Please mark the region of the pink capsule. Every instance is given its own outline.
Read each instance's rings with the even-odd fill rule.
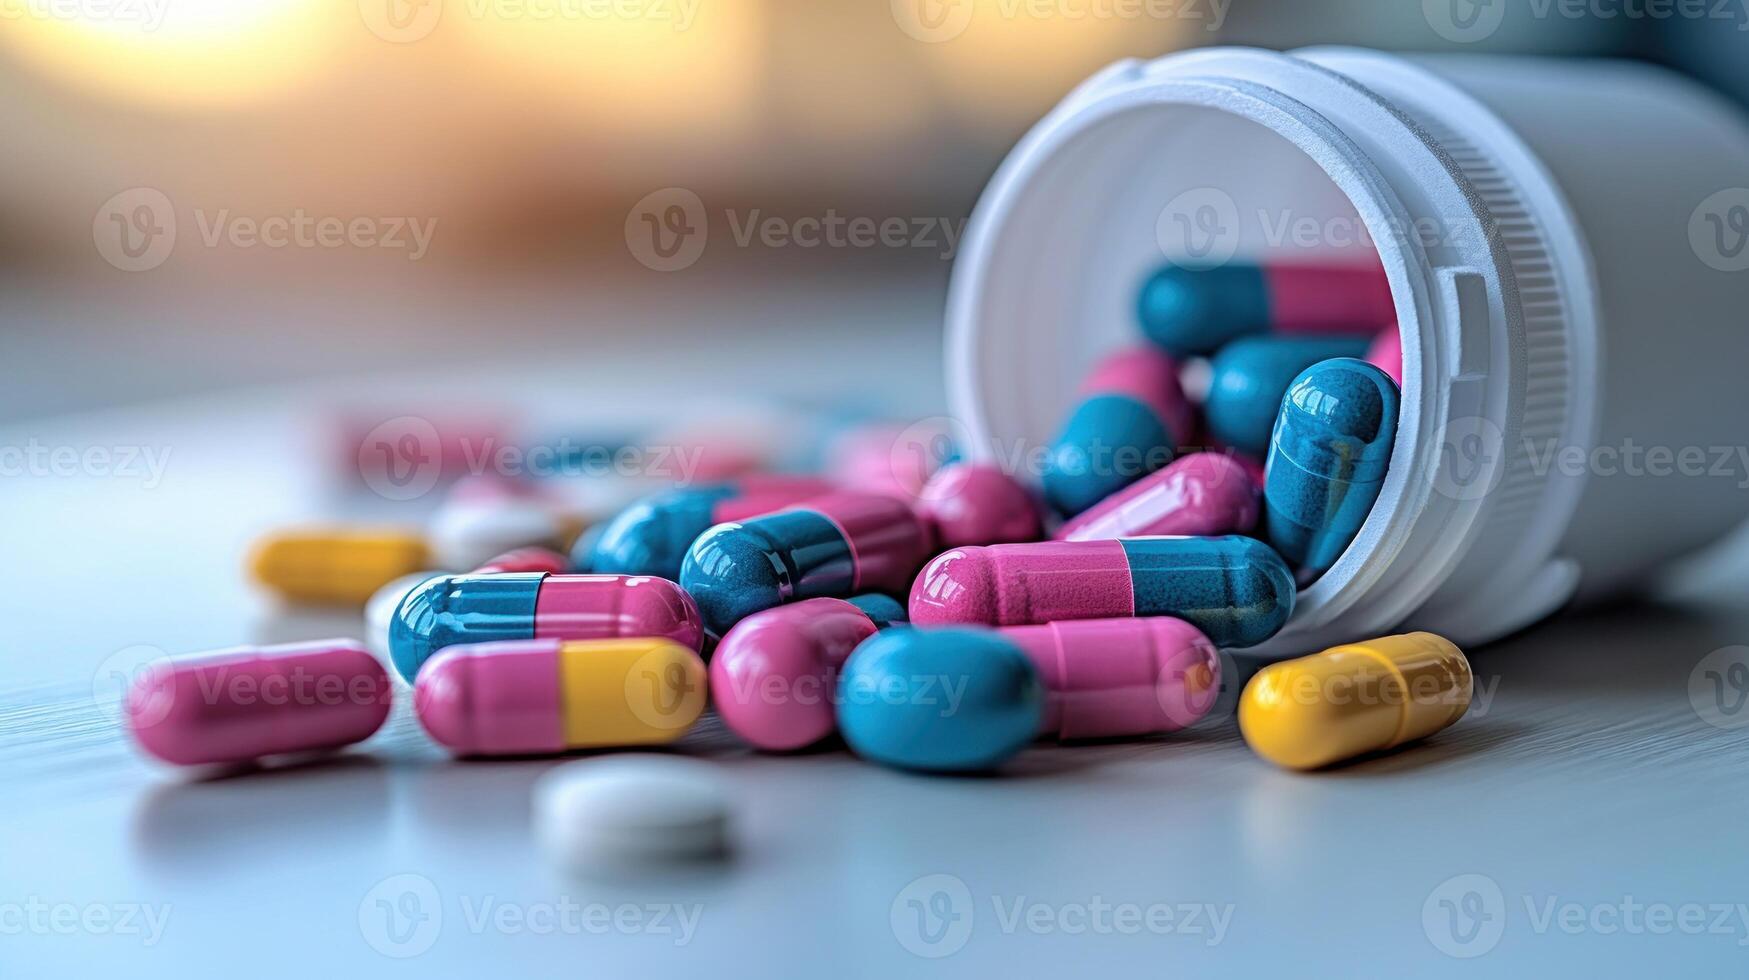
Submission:
[[[1064,740],[1129,737],[1174,731],[1187,727],[1208,714],[1219,692],[1220,668],[1216,647],[1199,630],[1180,619],[1160,618],[1084,620],[1000,629],[997,633],[1023,650],[1038,670],[1048,693],[1042,731]]]
[[[236,763],[279,754],[337,749],[367,739],[382,726],[390,710],[392,690],[386,670],[362,645],[347,639],[270,647],[227,650],[158,665],[140,676],[130,688],[125,705],[126,722],[137,744],[153,756],[178,766]]]
[[[726,725],[750,744],[769,751],[787,751],[811,745],[835,731],[835,695],[838,671],[859,643],[876,633],[878,627],[864,611],[849,601],[820,597],[750,615],[729,630],[715,651],[710,666],[713,706]]]
[[[509,551],[490,560],[475,570],[476,574],[535,573],[561,574],[570,570],[569,560],[557,552],[547,548],[532,546]]]
[[[1204,452],[1182,457],[1161,470],[1120,491],[1064,524],[1055,535],[1058,540],[1079,541],[1154,536],[1216,536],[1248,533],[1255,526],[1260,507],[1260,483],[1245,464],[1225,453]]]
[[[1028,490],[1012,477],[995,466],[984,464],[952,464],[937,473],[923,488],[916,503],[917,512],[934,526],[939,546],[945,548],[1031,541],[1038,540],[1042,535],[1040,512]]]
[[[1400,330],[1393,326],[1379,333],[1366,353],[1365,360],[1378,367],[1401,387],[1402,381],[1402,350]]]

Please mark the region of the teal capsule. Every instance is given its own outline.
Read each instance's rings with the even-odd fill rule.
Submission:
[[[838,726],[845,740],[862,757],[899,768],[939,772],[979,771],[993,768],[1023,749],[1039,733],[1045,708],[1045,688],[1031,660],[1016,645],[989,631],[963,629],[921,630],[897,626],[861,642],[840,673],[837,709]]]
[[[1309,580],[1328,570],[1348,547],[1366,520],[1379,493],[1389,465],[1398,422],[1400,397],[1396,384],[1379,368],[1355,358],[1337,358],[1316,364],[1296,377],[1283,401],[1274,431],[1265,477],[1267,532],[1270,543]]]
[[[1308,367],[1330,358],[1363,356],[1371,342],[1364,337],[1320,336],[1295,337],[1260,336],[1238,339],[1222,347],[1212,360],[1211,383],[1204,407],[1209,433],[1222,444],[1259,459],[1265,459],[1282,400],[1293,380]]]

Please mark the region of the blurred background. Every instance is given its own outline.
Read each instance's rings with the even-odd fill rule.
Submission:
[[[989,175],[1015,140],[1076,82],[1112,60],[1216,43],[1283,47],[1336,42],[1385,48],[1630,56],[1669,64],[1749,100],[1749,5],[1712,6],[1707,18],[1644,16],[1645,6],[1599,0],[1577,17],[1503,0],[739,0],[0,0],[0,356],[10,369],[0,392],[0,420],[19,420],[271,383],[331,379],[353,394],[391,379],[459,367],[476,372],[539,361],[587,378],[591,364],[711,357],[762,337],[817,353],[844,339],[891,351],[893,369],[936,373],[939,312],[958,231]],[[760,235],[760,220],[899,219],[929,235],[832,246]],[[712,227],[693,253],[656,252],[702,208]],[[939,402],[939,374],[899,387],[921,412]],[[1503,17],[1491,32],[1452,28],[1492,16]]]

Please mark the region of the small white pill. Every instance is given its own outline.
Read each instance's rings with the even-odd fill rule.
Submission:
[[[427,530],[427,536],[438,562],[446,568],[457,571],[470,570],[505,552],[527,546],[556,546],[561,531],[559,519],[544,502],[511,497],[488,500],[454,500],[446,502],[433,517]]]
[[[580,874],[620,872],[644,866],[713,860],[729,852],[730,799],[713,766],[696,760],[645,754],[578,761],[558,767],[541,778],[534,789],[534,820],[537,839],[546,852],[566,870]]]

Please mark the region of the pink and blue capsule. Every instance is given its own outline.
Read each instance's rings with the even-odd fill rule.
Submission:
[[[1381,265],[1346,265],[1273,262],[1262,265],[1233,262],[1214,268],[1163,267],[1139,291],[1138,314],[1144,335],[1174,357],[1212,354],[1228,343],[1246,335],[1269,333],[1355,334],[1366,337],[1396,321],[1396,310],[1387,275]]]
[[[1373,508],[1388,470],[1397,429],[1400,396],[1396,385],[1380,368],[1359,359],[1341,358],[1318,363],[1295,379],[1281,406],[1265,476],[1265,520],[1269,542],[1310,582],[1332,567],[1357,535]]]
[[[1066,515],[1075,515],[1170,462],[1180,441],[1191,439],[1194,414],[1179,382],[1179,365],[1160,350],[1144,346],[1122,350],[1101,360],[1082,386],[1080,399],[1052,446],[1043,479],[1044,494],[1051,505]]]
[[[1062,541],[956,549],[940,555],[924,568],[912,589],[909,606],[911,622],[921,626],[972,624],[995,626],[1036,625],[1067,620],[1170,616],[1187,621],[1223,649],[1254,646],[1274,636],[1286,623],[1295,605],[1295,584],[1289,568],[1269,546],[1250,537],[1228,536],[1212,538],[1152,537],[1117,540]]]
[[[866,592],[900,593],[933,550],[932,531],[907,503],[887,495],[841,492],[818,498],[793,508],[744,521],[719,524],[702,535],[689,550],[680,574],[680,586],[695,600],[707,631],[720,637],[741,620],[759,611],[809,598],[854,596]]]
[[[673,582],[650,576],[515,574],[436,576],[412,590],[400,603],[390,624],[389,647],[392,661],[402,677],[411,683],[431,656],[449,646],[511,640],[552,639],[571,641],[643,637],[668,639],[696,652],[702,647],[703,633],[699,612],[691,597]]]

